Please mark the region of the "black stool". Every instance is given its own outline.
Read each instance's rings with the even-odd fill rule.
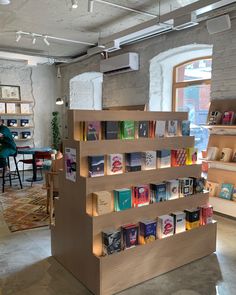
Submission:
[[[19,180],[19,182],[21,189],[23,188],[21,179],[20,174],[19,172],[16,158],[17,154],[7,157],[7,161],[9,168],[10,166],[10,157],[13,157],[15,166],[15,172],[13,172],[9,171],[9,174],[6,176],[5,175],[6,170],[6,166],[2,167],[2,193],[4,193],[5,189],[5,182],[7,181],[6,177],[7,177],[10,179],[8,179],[11,187],[12,185],[12,180],[17,179]],[[14,178],[11,177],[14,176]]]

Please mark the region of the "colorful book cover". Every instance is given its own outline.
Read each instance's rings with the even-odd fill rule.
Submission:
[[[180,211],[176,211],[171,214],[173,216],[174,220],[174,233],[176,234],[186,231],[186,216],[185,212]]]
[[[29,131],[23,131],[22,133],[21,131],[22,139],[27,139],[31,138],[31,132]]]
[[[190,136],[190,121],[188,120],[184,120],[183,122],[182,120],[181,126],[181,130],[182,136]]]
[[[119,122],[115,121],[106,121],[103,123],[104,129],[104,138],[107,139],[118,139],[119,137]]]
[[[145,151],[147,152],[142,152],[142,170],[147,170],[156,169],[157,160],[156,155],[156,151]]]
[[[10,127],[17,127],[17,119],[7,119],[7,126]]]
[[[156,122],[154,121],[149,121],[149,136],[150,138],[154,138],[155,136],[155,128]]]
[[[88,158],[88,162],[89,176],[91,177],[104,176],[104,156],[89,156]]]
[[[186,165],[187,156],[187,152],[186,149],[178,149],[176,150],[171,150],[171,166],[174,167],[182,166]]]
[[[208,122],[209,125],[217,125],[221,123],[222,113],[218,111],[212,111],[211,113],[210,111]]]
[[[122,121],[121,124],[121,133],[122,139],[134,139],[135,137],[135,122],[133,121]]]
[[[162,138],[166,136],[166,121],[156,121],[155,128],[155,137],[157,137]]]
[[[234,121],[235,113],[232,111],[227,111],[225,112],[224,112],[222,120],[222,124],[225,125],[232,125]]]
[[[166,168],[171,167],[171,151],[169,150],[160,150],[158,151],[157,152],[157,168]]]
[[[194,182],[193,178],[180,178],[179,181],[179,197],[185,197],[189,195],[192,195],[194,192],[193,186]]]
[[[21,119],[20,122],[20,126],[23,127],[29,127],[29,119]]]
[[[220,192],[219,197],[224,199],[231,200],[232,198],[234,187],[234,185],[232,184],[227,183],[223,183],[221,186],[221,188]]]
[[[139,235],[139,244],[144,245],[142,244],[147,244],[156,240],[156,232],[157,222],[154,220],[146,220],[148,221],[143,221],[139,223],[140,232]]]
[[[14,131],[11,132],[13,139],[18,139],[19,137],[19,136],[18,132]]]
[[[178,121],[176,120],[170,120],[169,122],[168,120],[167,129],[167,134],[169,137],[173,136],[177,136],[178,134]]]
[[[219,188],[219,183],[211,182],[212,181],[207,181],[206,184],[206,188],[209,192],[209,195],[210,197],[214,197],[218,196]]]
[[[167,200],[167,192],[166,183],[162,182],[164,183],[154,184],[150,184],[151,200],[152,203],[158,202],[162,202]]]
[[[151,204],[150,203],[150,197],[149,186],[147,185],[139,185],[141,186],[137,186],[133,187],[133,201],[134,207],[139,207],[147,205]]]
[[[166,182],[167,188],[167,199],[170,200],[176,199],[179,198],[179,180],[177,179],[173,180],[170,180]]]
[[[194,193],[203,193],[203,192],[205,188],[206,183],[206,179],[204,177],[201,177],[197,178],[193,178],[193,181]]]
[[[99,192],[94,192],[93,195],[93,200],[92,204],[93,208],[93,216],[97,216],[105,214],[112,212],[112,196],[110,192],[106,191],[101,191]]]
[[[123,154],[111,154],[107,156],[107,173],[108,175],[119,174],[123,173]]]
[[[142,165],[141,160],[141,156],[142,156],[141,152],[136,152],[138,153],[126,153],[126,172],[139,171],[141,171],[141,167]]]
[[[134,247],[138,245],[139,238],[138,231],[138,226],[134,224],[129,224],[131,225],[124,226],[122,227],[123,237],[124,249],[128,249]]]
[[[84,133],[86,142],[87,141],[100,140],[101,138],[101,122],[97,121],[87,121],[89,122],[85,122],[85,131]]]
[[[198,156],[198,149],[193,147],[189,148],[186,149],[187,155],[186,164],[189,165],[197,164]]]
[[[174,231],[174,221],[173,216],[169,215],[163,215],[158,217],[157,218],[157,237],[160,239],[165,238],[169,236],[173,235]]]
[[[112,230],[104,230],[102,233],[103,252],[103,255],[110,255],[121,251],[121,230],[114,230],[110,229]]]
[[[132,194],[131,189],[129,189],[123,188],[125,189],[120,189],[114,190],[114,203],[115,211],[121,211],[132,208]]]
[[[149,136],[149,121],[139,121],[138,124],[138,136],[139,138],[143,137],[148,138]]]
[[[230,162],[232,157],[233,151],[231,148],[223,148],[221,152],[221,154],[220,161],[225,162]]]
[[[232,196],[232,201],[236,201],[236,187],[235,185]]]
[[[213,206],[208,204],[209,205],[200,206],[200,225],[205,225],[213,222]]]
[[[200,209],[188,209],[183,211],[186,213],[186,229],[188,230],[199,227],[200,225]]]
[[[66,179],[75,182],[76,180],[76,149],[73,148],[65,147],[65,169]]]

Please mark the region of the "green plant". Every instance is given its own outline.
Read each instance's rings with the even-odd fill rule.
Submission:
[[[60,131],[60,127],[59,112],[52,112],[53,117],[51,122],[52,132],[52,148],[58,150],[60,149],[61,138]]]

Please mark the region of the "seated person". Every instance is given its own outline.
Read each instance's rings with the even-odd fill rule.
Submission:
[[[10,169],[7,166],[7,157],[15,155],[17,151],[16,145],[13,139],[11,132],[8,127],[7,128],[4,124],[4,119],[3,121],[0,117],[0,168],[6,167],[6,170]]]

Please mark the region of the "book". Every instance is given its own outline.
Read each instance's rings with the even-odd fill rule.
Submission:
[[[185,197],[193,194],[194,192],[194,187],[193,189],[194,182],[193,178],[189,178],[185,177],[186,178],[180,178],[179,181],[179,197]]]
[[[121,211],[132,208],[132,194],[131,189],[125,188],[121,189],[114,190],[114,205],[115,211]]]
[[[171,166],[173,167],[182,166],[186,165],[187,156],[187,152],[186,149],[178,149],[176,150],[171,150]]]
[[[133,187],[133,203],[134,207],[140,207],[142,206],[149,205],[150,201],[150,198],[149,185],[141,185]]]
[[[123,173],[123,154],[111,154],[107,156],[107,173],[108,175],[119,174]]]
[[[207,152],[207,160],[217,160],[219,156],[219,148],[217,147],[208,147]]]
[[[122,139],[134,139],[135,137],[135,122],[133,121],[122,121],[121,124],[121,135]]]
[[[232,157],[232,162],[236,162],[236,150],[234,150]]]
[[[158,151],[157,152],[157,168],[164,168],[171,167],[171,151],[169,150],[160,150]]]
[[[232,201],[236,201],[236,186],[234,186],[232,197]]]
[[[185,212],[181,211],[176,211],[171,214],[172,217],[173,215],[174,225],[174,233],[176,234],[186,231],[186,216]]]
[[[134,224],[130,224],[128,225],[122,226],[123,240],[123,246],[124,250],[127,249],[134,247],[138,245],[139,238],[138,231],[138,226]]]
[[[104,257],[106,255],[110,255],[121,251],[121,230],[109,229],[110,230],[106,230],[102,231],[102,237],[103,253]]]
[[[104,157],[103,155],[101,156],[89,156],[88,159],[88,164],[89,176],[91,177],[104,176]]]
[[[155,124],[155,137],[157,137],[162,138],[166,136],[166,121],[156,121]]]
[[[155,136],[155,128],[156,122],[154,121],[149,121],[149,136],[150,138],[154,138]]]
[[[23,127],[29,127],[29,119],[20,119],[20,126]]]
[[[103,134],[105,139],[118,139],[119,137],[119,122],[115,121],[106,121],[102,123],[104,124],[103,125],[104,133]]]
[[[192,178],[193,180],[193,190],[195,194],[199,193],[203,193],[204,190],[206,185],[206,179],[204,177],[200,177],[198,178]]]
[[[143,170],[147,170],[156,169],[157,160],[156,155],[156,151],[145,151],[147,152],[142,152],[141,155],[142,162],[141,163],[141,169]]]
[[[139,226],[140,230],[139,235],[139,244],[143,245],[146,244],[147,244],[156,240],[156,230],[157,224],[156,220],[145,220],[147,221],[143,221],[139,222]]]
[[[64,159],[65,167],[66,179],[71,181],[76,182],[76,175],[77,165],[76,161],[77,157],[76,153],[76,149],[74,148],[65,147],[65,161]]]
[[[31,137],[31,132],[29,131],[24,131],[22,132],[21,133],[22,139],[30,139]]]
[[[189,165],[197,164],[198,156],[198,149],[193,147],[189,148],[186,149],[187,155],[186,164]]]
[[[188,230],[199,227],[200,225],[200,209],[196,208],[197,209],[187,209],[183,211],[186,213],[186,229]]]
[[[200,225],[205,225],[211,223],[212,223],[213,219],[213,206],[208,204],[209,205],[206,205],[200,206]]]
[[[182,136],[190,136],[190,121],[188,120],[184,120],[183,122],[182,120],[181,126],[181,130]]]
[[[135,153],[126,153],[126,172],[139,171],[141,171],[141,165],[142,167],[141,158],[141,152],[137,152]]]
[[[206,188],[209,192],[209,196],[212,197],[218,196],[219,188],[219,183],[208,181],[206,183]]]
[[[138,124],[138,137],[141,138],[143,137],[148,138],[149,136],[149,121],[139,121]]]
[[[112,212],[112,195],[110,192],[106,191],[101,191],[99,192],[94,192],[92,196],[92,198],[93,216],[97,216],[105,214]]]
[[[234,123],[235,113],[232,111],[228,111],[224,112],[222,120],[222,125],[232,125]]]
[[[100,140],[101,138],[101,122],[99,121],[89,121],[84,123],[84,140],[87,141]]]
[[[172,136],[177,136],[178,134],[178,121],[176,120],[169,120],[167,126],[167,136],[171,137]]]
[[[30,105],[26,103],[22,103],[21,105],[20,103],[20,110],[22,114],[30,113]]]
[[[15,114],[16,112],[16,107],[15,103],[7,103],[6,105],[6,109],[8,114]]]
[[[19,135],[18,132],[14,131],[11,132],[13,139],[19,139]]]
[[[167,200],[171,200],[179,198],[179,180],[177,179],[173,180],[170,180],[166,182],[167,194]]]
[[[163,215],[158,217],[157,218],[157,237],[160,239],[165,238],[174,234],[174,220],[173,216],[169,215]]]
[[[17,119],[7,119],[7,126],[10,127],[17,127]]]
[[[221,152],[220,161],[226,162],[230,162],[232,158],[233,150],[230,148],[223,148]]]
[[[0,103],[0,113],[5,113],[6,111],[5,107],[5,103]]]
[[[226,183],[222,183],[219,195],[219,197],[224,199],[231,200],[232,198],[234,187],[234,185],[232,184]]]
[[[209,125],[217,125],[221,123],[222,113],[218,111],[212,111],[209,113],[208,124]]]
[[[150,194],[151,200],[150,198],[151,203],[160,202],[166,201],[167,199],[167,192],[166,183],[162,182],[164,183],[154,184],[150,184]]]

